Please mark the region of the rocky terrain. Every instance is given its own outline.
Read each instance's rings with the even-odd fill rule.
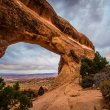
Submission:
[[[37,99],[37,100],[33,102],[33,108],[29,109],[32,110],[106,110],[102,108],[104,107],[104,104],[101,92],[98,90],[91,90],[93,89],[84,90],[78,85],[72,83],[68,83],[64,85],[59,87],[59,88],[53,90],[49,92],[48,92],[42,96]]]
[[[6,81],[6,85],[10,85],[11,86],[15,84],[17,82],[19,82],[20,88],[20,90],[31,90],[37,92],[41,86],[47,89],[47,90],[51,90],[53,84],[54,78],[55,77],[51,77],[47,78],[35,78],[33,79],[34,78],[30,79],[25,78],[27,79],[22,79],[18,81],[10,80],[11,81]]]
[[[39,45],[51,51],[60,55],[61,59],[59,65],[59,75],[56,79],[55,81],[55,85],[64,84],[64,83],[72,80],[72,81],[79,77],[80,61],[84,58],[88,58],[92,59],[94,56],[94,47],[91,41],[83,34],[77,31],[69,22],[58,16],[54,10],[46,0],[0,0],[0,57],[2,57],[5,53],[6,48],[10,45],[19,42],[25,42]]]

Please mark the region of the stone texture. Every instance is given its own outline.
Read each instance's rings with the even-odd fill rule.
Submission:
[[[93,89],[89,90],[90,89],[86,90],[81,90],[83,89],[79,86],[72,83],[68,83],[70,84],[65,84],[53,90],[46,93],[33,102],[33,107],[29,109],[32,110],[103,110],[104,102],[102,95],[100,91],[101,90],[91,90]]]
[[[59,65],[59,76],[55,79],[55,83],[56,85],[63,84],[69,81],[73,81],[79,77],[80,63],[82,58],[90,58],[90,59],[94,58],[94,47],[92,43],[84,34],[80,33],[74,28],[71,25],[71,24],[62,18],[58,16],[54,10],[46,0],[0,0],[0,56],[1,58],[4,54],[6,49],[9,45],[19,42],[25,42],[39,45],[61,56],[61,59]]]

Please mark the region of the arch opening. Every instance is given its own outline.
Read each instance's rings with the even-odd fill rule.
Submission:
[[[48,50],[37,45],[26,43],[21,42],[19,43],[13,44],[8,47],[6,51],[4,56],[0,59],[0,73],[4,73],[27,74],[40,74],[49,73],[53,73],[53,76],[57,76],[58,72],[58,65],[60,58],[60,56]]]
[[[5,1],[3,0],[0,4],[0,22],[1,20],[0,24],[0,59],[4,54],[5,52],[7,47],[15,43],[22,42],[40,45],[41,46],[51,51],[60,55],[61,57],[58,72],[59,74],[55,81],[57,85],[66,83],[71,81],[75,81],[75,79],[79,77],[79,73],[81,61],[81,58],[90,58],[90,59],[94,58],[94,47],[91,41],[83,34],[82,34],[75,29],[71,24],[62,18],[58,16],[54,10],[48,3],[46,0],[43,3],[41,0],[37,0],[34,9],[32,6],[28,6],[29,1],[26,0],[28,2],[23,2],[24,0],[21,0],[21,2],[17,0],[9,0]],[[41,11],[43,7],[44,11]]]

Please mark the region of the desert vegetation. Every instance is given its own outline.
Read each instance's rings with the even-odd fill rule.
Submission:
[[[19,110],[27,110],[32,107],[32,101],[36,100],[37,98],[38,97],[42,95],[49,90],[47,89],[50,88],[53,80],[53,78],[36,79],[30,80],[25,80],[25,83],[24,81],[16,82],[5,82],[3,78],[0,78],[0,110],[12,110],[10,109]]]
[[[80,73],[82,75],[82,79],[81,86],[84,88],[93,87],[93,85],[96,87],[100,87],[100,89],[107,105],[106,106],[107,109],[110,109],[110,66],[108,65],[108,61],[97,52],[96,51],[95,58],[92,60],[86,59],[85,58],[82,62]]]
[[[9,110],[13,108],[13,109],[18,110],[28,110],[31,106],[32,108],[32,102],[30,98],[26,95],[21,92],[23,91],[20,91],[19,84],[20,83],[16,83],[12,86],[6,86],[6,84],[2,78],[0,78],[0,110]]]
[[[26,79],[26,78],[23,80],[18,80],[20,86],[20,90],[29,90],[30,89],[34,91],[38,91],[38,89],[42,86],[44,86],[48,88],[49,89],[51,89],[52,86],[54,81],[54,77],[50,77],[48,78],[36,78]],[[11,86],[16,82],[18,81],[13,81],[13,79],[10,81],[6,81],[6,85],[10,85]]]
[[[105,57],[103,57],[98,53],[100,52],[96,52],[95,55],[94,59],[93,60],[87,59],[83,59],[82,62],[81,66],[80,73],[82,77],[81,87],[82,86],[84,88],[92,87],[95,82],[94,77],[96,74],[100,72],[105,68],[108,63],[108,62]]]

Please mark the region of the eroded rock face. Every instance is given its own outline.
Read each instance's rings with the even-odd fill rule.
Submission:
[[[61,56],[61,60],[59,64],[59,76],[56,78],[55,83],[56,85],[61,84],[62,84],[69,81],[74,81],[78,76],[79,78],[80,63],[82,58],[88,58],[92,59],[94,56],[94,47],[91,41],[83,34],[79,33],[76,29],[71,26],[71,24],[62,18],[58,16],[54,10],[46,0],[0,0],[0,56],[1,58],[4,54],[6,49],[9,45],[19,42],[25,42],[39,45]]]

